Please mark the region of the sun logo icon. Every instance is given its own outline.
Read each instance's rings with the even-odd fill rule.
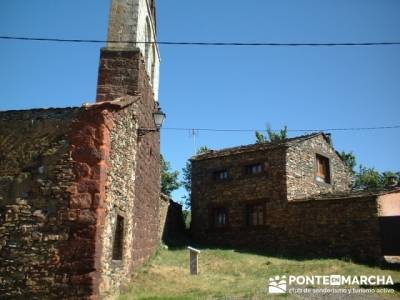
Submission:
[[[282,294],[286,293],[287,289],[287,285],[286,276],[285,275],[281,276],[269,277],[268,288],[268,293],[273,294]]]

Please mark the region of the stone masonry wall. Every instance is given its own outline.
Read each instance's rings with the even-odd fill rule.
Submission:
[[[106,199],[104,204],[105,210],[105,216],[104,229],[101,239],[102,246],[100,294],[104,299],[113,295],[117,294],[119,289],[128,283],[132,270],[132,262],[133,232],[135,217],[133,213],[133,208],[135,200],[136,156],[137,147],[136,114],[136,103],[127,108],[113,114],[113,126],[110,132],[110,160],[107,174]],[[114,260],[112,255],[118,216],[124,217],[122,260]]]
[[[71,154],[70,135],[75,122],[79,122],[82,113],[82,109],[53,109],[49,110],[39,110],[7,112],[0,113],[0,180],[1,184],[0,195],[0,234],[1,238],[0,257],[0,294],[7,298],[19,297],[32,299],[82,297],[92,294],[92,279],[83,278],[83,274],[91,272],[93,268],[93,256],[87,242],[93,241],[88,224],[95,222],[94,216],[84,209],[82,213],[77,208],[82,201],[87,203],[77,192],[77,167]]]
[[[231,150],[218,151],[195,158],[192,162],[192,221],[191,228],[193,236],[199,241],[214,245],[255,249],[285,253],[312,255],[341,256],[356,256],[362,258],[377,258],[380,254],[380,241],[376,197],[352,197],[332,200],[304,200],[313,196],[325,193],[345,192],[349,190],[350,178],[349,172],[339,157],[321,134],[307,137],[289,140],[287,144],[281,143],[275,147],[271,145],[263,150],[261,146],[236,147]],[[330,158],[331,184],[315,182],[316,152]],[[262,207],[262,223],[257,225],[248,225],[248,207],[253,204]],[[212,225],[214,212],[223,208],[227,214],[227,225],[216,228]],[[246,175],[245,166],[262,162],[266,171],[255,175]],[[229,180],[217,181],[213,178],[213,172],[227,169],[229,173]]]
[[[192,221],[191,226],[192,234],[196,237],[202,239],[207,236],[207,232],[210,226],[209,221],[209,210],[215,207],[223,207],[228,208],[229,228],[240,228],[246,221],[246,214],[245,216],[246,205],[255,201],[259,202],[272,207],[279,207],[284,205],[286,197],[285,168],[285,149],[281,147],[267,151],[248,152],[219,158],[192,161]],[[245,169],[247,165],[255,164],[262,163],[266,171],[260,174],[252,175],[246,174]],[[225,181],[218,182],[213,179],[213,172],[226,169],[229,171],[230,178]]]
[[[132,249],[133,266],[139,265],[155,252],[159,244],[159,228],[160,170],[160,132],[150,132],[138,138],[136,157],[135,201],[134,206],[133,235],[134,245]],[[137,128],[155,128],[153,113],[157,108],[157,102],[155,101],[149,78],[147,74],[143,57],[138,49],[124,50],[102,49],[100,63],[100,67],[97,92],[97,102],[105,101],[126,95],[140,95],[140,100],[137,104]]]
[[[292,145],[287,151],[287,162],[286,166],[287,180],[287,196],[289,201],[308,197],[326,193],[344,192],[350,190],[351,180],[351,176],[348,169],[330,144],[325,139],[322,135],[320,135]],[[331,183],[320,182],[316,181],[315,177],[316,171],[316,153],[329,158],[331,179]]]
[[[285,207],[277,208],[267,208],[265,215],[266,219],[265,225],[255,228],[247,227],[245,223],[233,230],[220,231],[208,230],[204,241],[212,245],[227,246],[238,248],[262,250],[268,252],[281,255],[291,255],[329,257],[351,257],[364,260],[375,260],[381,256],[380,233],[377,211],[376,197],[323,200],[314,200],[299,202],[289,202]]]
[[[93,299],[100,296],[100,286],[103,268],[107,276],[109,271],[100,260],[108,255],[107,249],[103,244],[104,239],[111,239],[107,231],[102,231],[107,228],[106,215],[110,219],[113,215],[106,210],[109,199],[117,206],[119,200],[112,197],[106,199],[106,183],[109,166],[123,168],[116,163],[111,164],[110,159],[111,142],[115,151],[112,159],[121,154],[121,150],[115,149],[123,144],[133,151],[136,140],[127,138],[136,132],[132,114],[123,111],[115,113],[121,108],[107,103],[83,108],[25,111],[0,113],[0,155],[2,160],[0,175],[1,188],[0,205],[0,235],[2,241],[0,251],[0,290],[2,295],[27,299]],[[131,154],[125,146],[122,158]],[[113,192],[122,186],[111,186]],[[133,171],[128,174],[133,181]],[[132,197],[134,188],[130,187]]]

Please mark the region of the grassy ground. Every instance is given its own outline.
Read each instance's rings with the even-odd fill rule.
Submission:
[[[200,274],[196,276],[191,276],[188,269],[189,251],[183,248],[174,250],[161,249],[156,256],[134,276],[130,290],[119,298],[120,300],[129,299],[253,299],[282,299],[293,299],[290,295],[283,295],[272,297],[266,293],[266,286],[268,278],[278,275],[330,275],[334,274],[347,275],[391,275],[396,283],[400,283],[400,270],[383,270],[378,267],[373,267],[335,259],[325,259],[299,260],[280,258],[240,252],[232,250],[210,249],[201,249],[199,265],[200,269]],[[400,299],[400,292],[397,287],[397,292],[388,299]]]

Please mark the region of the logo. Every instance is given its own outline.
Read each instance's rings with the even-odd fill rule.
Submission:
[[[268,293],[273,294],[282,294],[286,293],[287,289],[287,285],[286,276],[285,275],[281,276],[269,277],[268,289]]]
[[[391,276],[377,275],[362,275],[358,276],[340,275],[319,275],[305,276],[299,275],[295,276],[291,275],[278,276],[270,277],[268,283],[268,294],[283,294],[287,293],[291,294],[296,293],[324,293],[328,292],[337,293],[360,293],[366,291],[372,293],[394,293],[394,289],[389,288],[395,284]],[[369,286],[369,289],[362,288],[362,286]],[[314,288],[308,288],[311,284]],[[388,288],[382,288],[382,286],[388,286]],[[327,286],[332,288],[326,288]],[[353,286],[359,286],[357,288]]]

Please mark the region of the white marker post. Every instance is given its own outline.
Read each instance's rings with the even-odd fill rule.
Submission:
[[[198,273],[198,253],[199,255],[201,251],[191,247],[188,247],[188,248],[190,252],[190,274],[193,275],[197,275]]]

